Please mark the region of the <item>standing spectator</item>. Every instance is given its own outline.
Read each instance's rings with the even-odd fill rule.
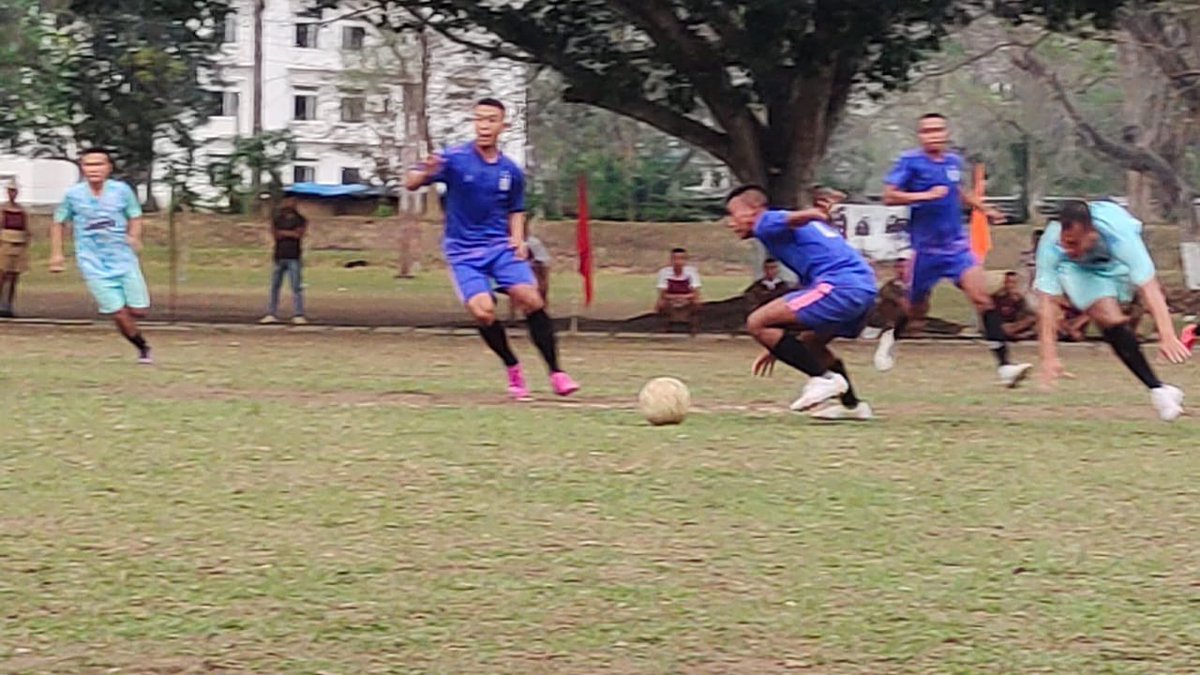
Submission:
[[[7,188],[7,202],[0,214],[0,318],[13,318],[15,291],[20,274],[29,270],[29,234],[27,213],[17,202],[19,190],[14,180]]]
[[[780,276],[779,262],[773,258],[767,258],[763,265],[763,275],[748,287],[743,294],[746,299],[749,311],[752,311],[772,300],[786,294],[792,289],[792,285],[785,279]]]
[[[283,277],[287,275],[292,290],[294,309],[292,323],[299,325],[306,324],[302,270],[302,242],[306,233],[307,221],[296,208],[296,201],[294,197],[285,197],[273,218],[271,231],[274,242],[274,263],[271,281],[268,313],[259,322],[265,324],[271,324],[279,322],[276,317]]]
[[[671,250],[671,265],[663,268],[659,271],[656,287],[659,293],[655,310],[664,317],[665,328],[669,330],[670,323],[681,322],[688,323],[693,334],[699,331],[700,293],[702,283],[697,270],[688,264],[688,255],[686,249],[677,247]]]
[[[1008,340],[1015,341],[1033,338],[1037,320],[1035,313],[1030,309],[1020,286],[1018,272],[1010,271],[1005,274],[1003,288],[992,296],[993,302],[1001,316],[1003,330]]]

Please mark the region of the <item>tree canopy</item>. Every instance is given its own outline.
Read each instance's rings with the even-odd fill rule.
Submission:
[[[726,163],[741,180],[766,184],[779,202],[795,202],[814,178],[816,168],[854,93],[878,94],[905,86],[915,66],[939,46],[949,30],[987,12],[1018,22],[1035,20],[1058,29],[1083,16],[1103,26],[1111,23],[1122,0],[898,0],[886,3],[873,0],[531,0],[521,3],[454,0],[373,0],[394,28],[433,28],[450,38],[500,56],[552,68],[564,79],[566,100],[596,106],[648,124],[704,150]]]

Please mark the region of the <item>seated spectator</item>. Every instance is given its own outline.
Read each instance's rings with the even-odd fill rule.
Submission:
[[[1140,301],[1140,296],[1135,295],[1134,299],[1130,302],[1121,306],[1122,311],[1130,317],[1128,324],[1131,331],[1135,336],[1140,338],[1139,331],[1139,325],[1145,313],[1145,311]]]
[[[694,334],[699,330],[700,291],[702,284],[699,274],[694,267],[687,265],[688,257],[686,250],[682,248],[676,248],[671,251],[671,265],[659,270],[656,288],[659,293],[655,309],[664,319],[664,329],[669,330],[671,323],[687,323]]]
[[[763,275],[748,287],[743,294],[746,299],[748,310],[752,311],[772,300],[784,295],[792,289],[792,285],[785,279],[779,276],[779,262],[773,258],[767,258],[763,265]]]
[[[868,319],[868,325],[880,329],[889,329],[894,327],[896,320],[900,315],[907,292],[907,277],[908,259],[902,255],[893,262],[893,276],[881,285],[877,298],[876,305]]]
[[[529,224],[527,222],[526,238],[529,254],[529,258],[537,283],[539,292],[544,303],[548,303],[548,293],[551,259],[548,249],[543,242],[528,230]]]
[[[1018,273],[1014,271],[1006,272],[1002,289],[992,296],[993,302],[1001,317],[1004,332],[1008,339],[1013,341],[1034,338],[1037,319],[1035,314],[1027,304],[1025,295],[1020,287]]]
[[[1086,340],[1086,331],[1091,319],[1087,314],[1075,308],[1064,296],[1061,301],[1062,312],[1058,330],[1059,340],[1067,342],[1080,342]]]

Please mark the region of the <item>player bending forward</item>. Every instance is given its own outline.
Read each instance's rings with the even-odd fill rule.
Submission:
[[[746,185],[732,191],[726,201],[729,228],[742,239],[754,237],[763,242],[768,254],[799,275],[800,288],[755,310],[747,319],[747,331],[768,350],[754,362],[753,373],[765,377],[772,372],[776,359],[812,377],[791,407],[795,411],[814,410],[812,417],[827,420],[869,420],[873,415],[868,403],[858,400],[843,362],[829,350],[828,345],[835,337],[856,337],[861,331],[876,299],[877,287],[873,269],[828,222],[834,198],[819,198],[815,208],[799,211],[768,210],[768,196],[760,186]],[[817,407],[835,397],[839,401],[822,409]]]
[[[1159,380],[1141,350],[1135,335],[1128,326],[1129,317],[1121,311],[1120,305],[1132,301],[1135,287],[1153,319],[1160,337],[1159,348],[1161,354],[1172,363],[1182,363],[1190,354],[1176,334],[1151,256],[1141,238],[1142,223],[1122,207],[1111,201],[1088,202],[1072,200],[1063,203],[1058,223],[1052,224],[1046,229],[1037,249],[1035,287],[1040,294],[1057,299],[1064,294],[1074,307],[1086,313],[1097,325],[1119,359],[1150,391],[1152,403],[1162,420],[1173,421],[1182,414],[1183,391]],[[1059,302],[1043,298],[1039,303],[1039,337],[1042,377],[1048,386],[1065,373],[1056,350]]]

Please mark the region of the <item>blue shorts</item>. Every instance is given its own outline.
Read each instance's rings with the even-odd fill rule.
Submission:
[[[915,251],[909,267],[909,301],[916,303],[928,299],[936,285],[943,279],[951,280],[956,285],[961,285],[961,278],[966,271],[978,266],[979,262],[973,253],[969,251],[953,253],[928,253]]]
[[[1135,288],[1130,278],[1126,274],[1110,275],[1072,266],[1058,271],[1058,279],[1064,293],[1073,306],[1081,311],[1085,311],[1102,298],[1111,297],[1121,304],[1126,304],[1132,301],[1135,295]]]
[[[874,288],[864,288],[860,286],[839,286],[834,282],[818,282],[809,287],[788,293],[783,298],[794,314],[796,320],[804,329],[839,337],[853,338],[858,336],[865,326],[868,316],[875,304],[877,292]]]
[[[144,310],[149,308],[150,300],[147,286],[140,269],[136,267],[120,276],[86,279],[86,285],[97,303],[99,313],[107,315],[116,313],[126,307],[136,310]]]
[[[518,259],[514,250],[506,246],[501,248],[490,250],[480,257],[450,263],[450,272],[460,301],[465,303],[477,295],[492,293],[494,280],[496,288],[505,289],[520,285],[536,286],[536,279],[529,261]]]

